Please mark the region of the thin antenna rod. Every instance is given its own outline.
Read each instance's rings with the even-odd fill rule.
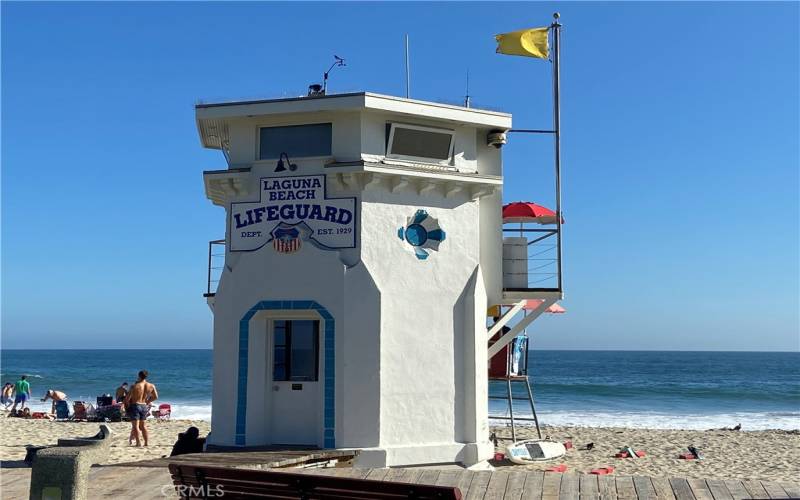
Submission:
[[[406,84],[406,98],[410,98],[410,71],[409,48],[409,37],[407,33],[405,36],[405,62]]]
[[[469,108],[470,106],[470,97],[471,97],[469,93],[469,69],[467,69],[466,76],[466,88],[465,103],[465,107]]]

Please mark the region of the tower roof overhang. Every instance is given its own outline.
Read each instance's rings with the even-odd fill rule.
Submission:
[[[511,128],[512,118],[511,114],[501,112],[405,98],[366,92],[359,92],[319,96],[196,104],[195,111],[198,130],[203,147],[220,149],[227,139],[229,121],[233,119],[284,114],[294,114],[324,112],[371,111],[390,113],[400,116],[421,116],[432,119],[490,129],[507,130]]]

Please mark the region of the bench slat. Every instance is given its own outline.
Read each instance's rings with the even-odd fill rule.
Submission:
[[[389,500],[405,498],[460,499],[461,495],[457,488],[419,484],[413,484],[391,481],[378,481],[347,477],[280,472],[274,471],[185,465],[170,463],[169,469],[176,486],[185,486],[184,492],[202,495],[199,487],[205,485],[211,491],[221,488],[229,495],[245,495],[274,496],[278,498],[299,498],[301,494],[328,499],[355,499],[368,498]]]
[[[218,488],[224,491],[226,496],[235,495],[266,495],[277,498],[300,498],[299,489],[295,487],[265,483],[260,485],[256,483],[245,483],[228,480],[208,481],[210,492],[216,492]],[[404,492],[396,492],[374,491],[363,489],[356,490],[348,488],[314,488],[304,490],[313,493],[315,497],[319,496],[328,499],[364,499],[391,500],[408,498],[416,491],[415,498],[429,498],[436,497],[436,495],[426,495],[414,489]],[[201,484],[197,481],[184,481],[180,484],[193,487],[199,492]]]

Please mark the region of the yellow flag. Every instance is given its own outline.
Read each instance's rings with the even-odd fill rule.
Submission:
[[[496,52],[503,54],[524,56],[545,59],[549,59],[549,54],[548,27],[538,27],[540,28],[525,29],[503,34],[496,35],[495,37],[498,44]]]

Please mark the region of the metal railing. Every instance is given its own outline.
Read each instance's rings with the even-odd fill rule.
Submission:
[[[552,229],[520,227],[514,228],[503,228],[504,239],[503,264],[503,289],[509,291],[525,291],[529,290],[544,291],[561,291],[562,285],[558,255],[559,230]]]
[[[216,293],[217,287],[224,267],[225,257],[225,240],[209,240],[208,253],[207,290],[203,297],[214,297]]]

